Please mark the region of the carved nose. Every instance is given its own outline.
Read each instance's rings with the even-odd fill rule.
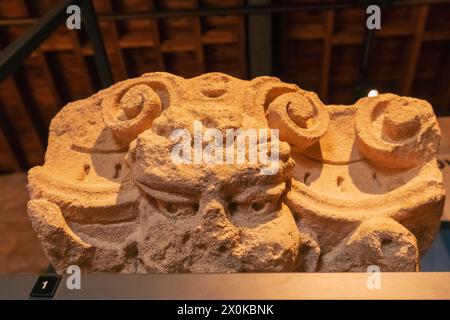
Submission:
[[[216,200],[214,199],[207,202],[202,211],[202,217],[207,220],[208,220],[225,216],[225,210],[222,204]]]

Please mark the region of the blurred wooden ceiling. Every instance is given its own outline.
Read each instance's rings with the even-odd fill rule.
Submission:
[[[20,69],[0,84],[0,173],[18,171],[43,163],[48,127],[52,118],[65,103],[86,97],[100,89],[99,78],[95,67],[92,48],[83,32],[70,31],[62,24],[24,63]],[[188,78],[208,71],[219,71],[243,78],[251,78],[248,44],[250,38],[267,36],[248,32],[248,17],[244,15],[221,15],[217,16],[194,16],[154,19],[100,20],[100,26],[114,80],[118,81],[152,71],[168,71]],[[296,83],[304,89],[316,91],[325,102],[336,104],[350,104],[357,98],[356,89],[361,82],[360,63],[364,47],[365,23],[367,16],[363,7],[343,10],[277,13],[272,15],[271,30],[273,75],[287,82]],[[450,3],[442,4],[392,5],[382,10],[382,28],[375,33],[367,80],[371,87],[383,92],[390,92],[424,98],[432,103],[437,113],[448,114],[450,106]],[[197,8],[242,7],[252,0],[93,0],[98,17],[114,13],[133,13],[163,10],[191,10]],[[0,47],[4,48],[22,35],[30,25],[1,22],[21,18],[40,17],[56,4],[59,0],[0,0]],[[272,4],[290,4],[319,3],[320,1],[273,1]],[[17,149],[24,158],[18,160]]]

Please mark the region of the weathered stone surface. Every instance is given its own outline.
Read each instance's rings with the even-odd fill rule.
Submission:
[[[70,264],[78,264],[84,272],[223,272],[258,271],[363,271],[370,265],[379,265],[382,271],[418,271],[420,257],[429,247],[439,226],[445,196],[441,172],[437,169],[436,154],[441,133],[431,106],[426,101],[387,94],[362,99],[351,106],[324,106],[315,94],[270,77],[260,77],[248,82],[218,73],[210,73],[189,80],[166,73],[152,73],[119,83],[90,97],[65,106],[52,121],[45,165],[29,171],[29,216],[48,257],[60,273]],[[194,133],[194,121],[202,121],[203,129],[215,128],[226,134],[226,129],[280,129],[280,147],[279,170],[273,175],[261,175],[261,164],[174,163],[171,153],[175,144],[170,138],[174,130],[182,128]]]

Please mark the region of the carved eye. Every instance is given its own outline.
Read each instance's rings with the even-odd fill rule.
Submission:
[[[417,99],[401,97],[391,94],[384,94],[370,100],[363,106],[359,107],[355,119],[355,127],[358,149],[363,154],[370,160],[376,164],[392,168],[406,168],[415,166],[431,154],[436,153],[439,140],[439,129],[431,106],[426,101]]]
[[[167,217],[171,218],[178,217],[190,217],[195,215],[198,211],[199,207],[198,203],[184,203],[170,202],[157,199],[156,201],[159,211]]]
[[[257,201],[253,201],[251,205],[251,209],[256,213],[264,215],[265,214],[269,214],[275,211],[279,210],[278,202],[271,200],[255,200]]]
[[[226,208],[229,214],[232,216],[238,213],[241,214],[254,215],[258,215],[260,216],[269,214],[275,211],[279,210],[279,203],[280,203],[279,199],[268,199],[264,197],[260,199],[253,199],[250,201],[240,203],[233,201],[227,202]]]
[[[313,144],[325,134],[328,128],[329,120],[329,115],[325,107],[319,99],[314,94],[295,92],[289,92],[281,95],[273,100],[267,108],[266,115],[270,128],[279,129],[280,139],[296,146],[301,149],[305,149]]]
[[[249,199],[248,201],[238,203],[230,199],[227,203],[226,208],[228,218],[235,226],[240,227],[254,228],[260,225],[270,221],[276,217],[276,213],[280,208],[280,204],[279,197],[269,199],[265,194],[261,197]]]

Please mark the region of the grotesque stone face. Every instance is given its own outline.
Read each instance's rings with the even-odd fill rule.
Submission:
[[[138,257],[147,272],[220,272],[243,271],[288,271],[296,268],[299,244],[299,235],[291,212],[282,202],[288,186],[290,173],[293,165],[292,161],[286,161],[276,175],[261,175],[258,166],[225,164],[219,165],[185,164],[174,164],[171,158],[172,142],[165,137],[160,136],[149,130],[139,136],[134,147],[130,152],[128,159],[132,171],[131,176],[134,183],[139,189],[142,197],[138,208],[139,224],[137,228],[137,241]]]
[[[379,265],[382,270],[417,270],[419,257],[429,246],[439,225],[444,196],[441,176],[435,160],[439,131],[431,106],[422,100],[386,95],[362,99],[352,106],[324,106],[315,94],[270,77],[260,77],[248,82],[215,72],[186,80],[166,73],[153,73],[119,83],[88,98],[66,105],[52,121],[45,165],[29,170],[29,216],[48,256],[58,272],[64,272],[68,265],[76,264],[85,272],[222,272],[269,271],[365,271],[368,265]],[[228,150],[236,150],[239,144],[238,131],[270,129],[279,129],[279,137],[269,136],[269,143],[278,143],[278,155],[270,164],[272,171],[267,172],[267,163],[250,162],[251,142],[244,139],[243,161],[224,162]],[[188,144],[189,161],[175,162],[173,154],[179,142],[173,136],[178,129],[193,138]],[[195,153],[212,147],[219,140],[224,152],[212,161]],[[273,154],[275,149],[264,150],[264,141],[256,140],[256,151]],[[198,137],[198,128],[206,136]]]

